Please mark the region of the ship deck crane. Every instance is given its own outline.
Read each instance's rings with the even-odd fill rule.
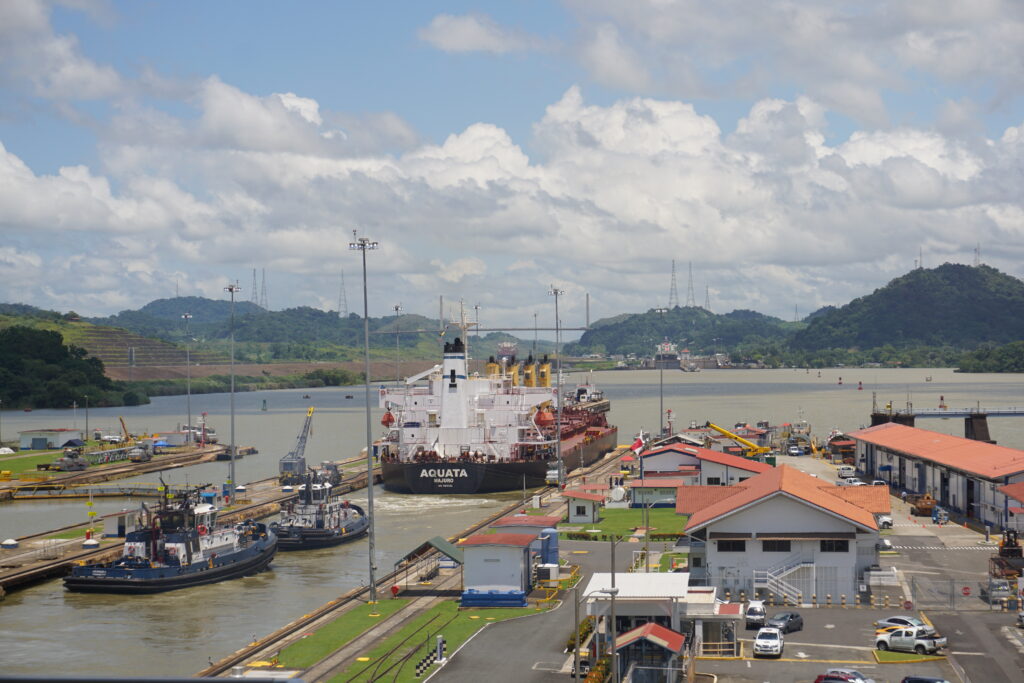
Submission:
[[[707,422],[704,427],[709,428],[742,445],[745,449],[743,453],[744,457],[752,458],[764,454],[770,453],[772,449],[766,446],[760,446],[724,428],[712,423]]]
[[[308,410],[304,424],[297,440],[295,448],[279,460],[279,482],[284,485],[289,485],[301,483],[306,475],[306,466],[304,453],[311,428],[311,423],[314,409],[311,405]]]

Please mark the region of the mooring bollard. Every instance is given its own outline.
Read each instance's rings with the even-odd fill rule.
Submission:
[[[859,593],[855,595],[854,600],[854,606],[856,607],[860,607],[861,605],[861,597]]]
[[[731,598],[731,594],[729,590],[725,590],[725,600],[726,602],[730,602]]]
[[[827,607],[831,607],[832,603],[832,595],[827,593],[826,598],[826,605]]]
[[[739,600],[742,604],[746,602],[746,595],[744,590],[741,590]]]
[[[875,608],[876,604],[875,594],[874,596],[873,592],[869,597],[869,603],[871,608]]]
[[[812,607],[817,607],[817,598],[816,594],[812,594],[811,599]]]
[[[768,603],[770,607],[774,607],[775,605],[775,594],[770,592],[768,600]]]
[[[841,603],[840,604],[842,608],[846,608],[846,596],[845,594],[841,594],[840,599],[841,599]]]

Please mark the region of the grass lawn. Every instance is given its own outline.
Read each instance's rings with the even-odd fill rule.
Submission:
[[[613,534],[619,536],[627,536],[632,534],[635,528],[643,526],[643,508],[626,508],[624,509],[601,509],[601,518],[598,523],[584,525],[584,530],[599,529],[601,534]],[[689,516],[676,514],[674,508],[650,508],[649,513],[649,524],[652,533],[677,533],[681,536]],[[600,538],[600,533],[594,535]]]
[[[47,539],[55,539],[64,540],[78,538],[85,540],[85,532],[84,528],[78,528],[61,532],[46,536]],[[98,521],[94,526],[95,530],[94,537],[95,538],[103,543],[103,540],[100,535],[102,526]]]
[[[279,655],[279,663],[286,667],[304,669],[321,660],[379,622],[382,617],[392,614],[408,603],[408,599],[398,599],[381,600],[375,607],[380,617],[368,617],[372,610],[370,605],[361,605],[350,610],[340,617],[304,638],[286,647]]]
[[[876,659],[880,663],[914,663],[928,661],[935,661],[944,659],[944,655],[919,655],[915,653],[897,652],[888,650],[884,651],[877,649],[873,651]]]
[[[672,568],[672,563],[674,559],[677,564],[683,564],[687,561],[688,555],[687,553],[663,553],[660,558],[660,563],[659,572],[670,572]]]
[[[415,665],[429,650],[435,647],[436,637],[439,633],[445,637],[447,647],[446,651],[449,656],[460,646],[487,623],[523,616],[537,614],[538,610],[532,607],[520,608],[459,609],[458,601],[444,601],[409,622],[398,632],[379,644],[367,654],[369,661],[357,663],[331,679],[329,683],[339,683],[350,681],[370,681],[375,675],[380,676],[388,667],[410,654],[404,661],[388,671],[383,680],[413,683],[423,679],[415,677]],[[397,650],[389,656],[388,652],[397,646]]]
[[[61,457],[61,452],[57,451],[52,451],[39,455],[35,455],[6,459],[0,462],[0,470],[8,470],[15,474],[30,471],[35,473],[37,464],[51,463]],[[48,476],[45,472],[39,471],[40,476]]]

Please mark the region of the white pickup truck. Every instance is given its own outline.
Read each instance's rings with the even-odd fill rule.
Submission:
[[[895,650],[913,652],[920,654],[932,654],[947,645],[947,638],[935,634],[931,634],[924,628],[900,628],[876,633],[876,649],[881,650]]]

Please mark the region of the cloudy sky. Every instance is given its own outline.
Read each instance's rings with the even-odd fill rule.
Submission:
[[[1024,4],[998,0],[813,1],[565,0],[558,2],[219,3],[4,0],[0,13],[0,300],[101,316],[175,294],[226,298],[223,286],[237,279],[250,299],[253,268],[266,272],[267,302],[274,309],[305,305],[337,310],[343,272],[348,310],[361,313],[360,256],[348,249],[353,229],[381,243],[369,256],[370,315],[384,315],[400,302],[406,311],[435,315],[438,295],[479,307],[482,325],[532,326],[534,313],[553,324],[552,284],[566,292],[560,303],[564,325],[582,324],[588,291],[593,318],[667,305],[673,258],[676,262],[679,304],[687,303],[691,262],[694,300],[718,313],[744,307],[787,318],[868,293],[918,264],[973,263],[978,245],[982,261],[1020,278],[1024,248]]]

